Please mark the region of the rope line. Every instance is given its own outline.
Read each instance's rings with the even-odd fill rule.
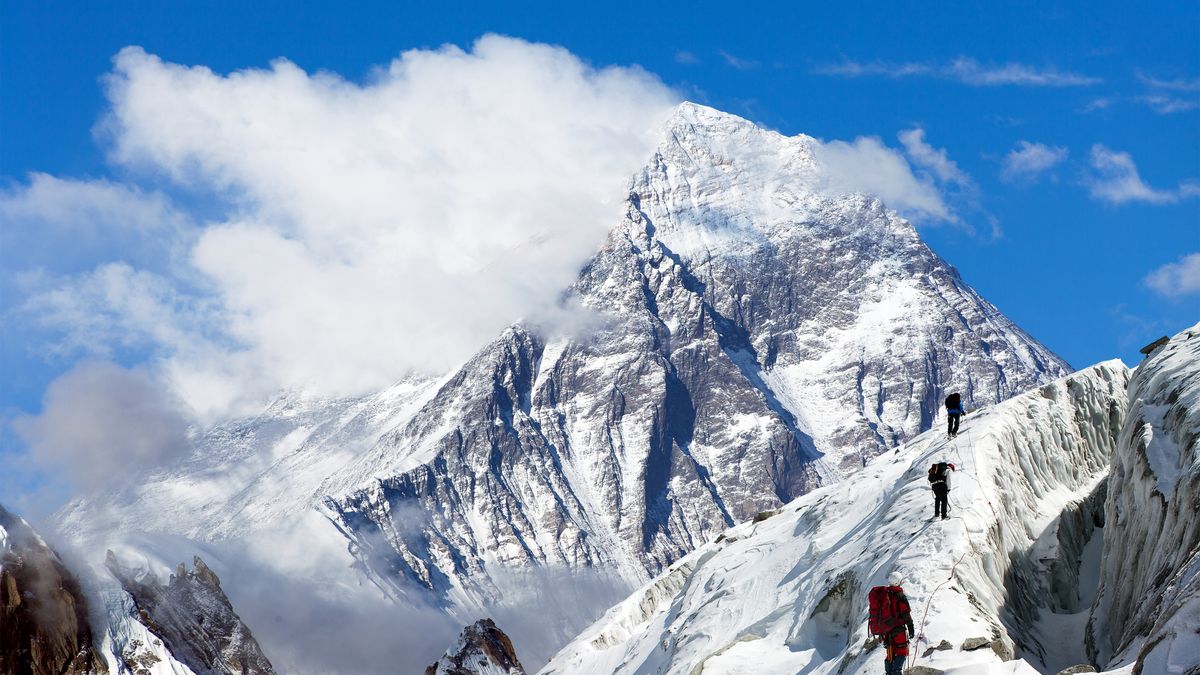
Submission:
[[[945,585],[954,579],[957,568],[969,553],[976,549],[971,539],[971,533],[964,518],[957,515],[948,519],[956,519],[962,522],[967,540],[970,545],[952,566],[948,577],[930,592],[925,605],[914,642],[918,645],[920,640],[924,639],[928,642],[924,635],[924,628],[928,613],[934,597]],[[997,522],[999,517],[991,501],[984,490],[977,476],[978,458],[969,429],[964,430],[973,459],[971,469],[967,470],[965,460],[959,451],[956,438],[951,439],[951,448],[963,467],[964,473],[974,480]],[[914,668],[920,660],[919,648],[912,654],[912,664]],[[959,508],[958,502],[954,501],[955,509]],[[972,507],[968,506],[966,510],[975,511]]]

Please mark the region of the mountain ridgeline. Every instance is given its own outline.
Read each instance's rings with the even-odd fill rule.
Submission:
[[[124,530],[185,539],[208,548],[301,538],[335,542],[321,550],[342,549],[322,569],[339,578],[329,586],[365,589],[403,607],[434,608],[454,629],[439,646],[413,638],[413,663],[430,664],[461,627],[489,614],[511,635],[527,665],[542,662],[627,590],[645,583],[730,527],[860,471],[865,464],[935,426],[946,393],[959,391],[968,410],[991,405],[1069,374],[1069,366],[999,313],[921,241],[914,227],[872,195],[831,193],[812,137],[786,137],[701,105],[681,104],[646,165],[633,176],[611,232],[564,296],[590,314],[586,331],[560,331],[515,324],[452,372],[435,379],[410,379],[378,393],[332,401],[289,392],[258,416],[223,423],[200,433],[192,458],[99,496],[74,501],[56,516],[66,534],[102,552],[112,532],[99,532],[96,522],[122,522]],[[536,603],[542,623],[513,627],[500,610],[522,589],[582,588],[579,575],[601,578],[596,591],[571,602]],[[220,570],[220,556],[207,556],[237,606],[237,577]],[[268,655],[273,638],[256,633]]]

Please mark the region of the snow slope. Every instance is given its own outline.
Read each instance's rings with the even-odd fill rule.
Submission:
[[[1039,593],[1028,591],[1051,580],[1039,578],[1029,555],[1044,532],[1055,527],[1065,505],[1088,496],[1104,479],[1122,420],[1127,370],[1116,361],[1095,366],[965,418],[958,439],[949,442],[941,431],[926,433],[869,463],[857,476],[802,496],[774,515],[767,513],[735,527],[674,564],[667,572],[637,591],[565,647],[542,671],[543,675],[575,673],[881,673],[882,651],[864,649],[867,590],[897,571],[904,577],[920,634],[914,662],[944,670],[967,665],[999,664],[1011,655],[1023,629],[1021,614],[1036,615]],[[925,476],[928,465],[942,458],[958,464],[951,519],[931,521],[932,500]],[[968,638],[984,638],[983,650],[961,651]],[[952,649],[923,653],[946,639]]]
[[[1136,370],[1129,387],[1129,409],[1112,465],[1100,585],[1089,628],[1089,651],[1096,662],[1113,667],[1131,663],[1144,673],[1200,673],[1200,443],[1200,323],[1180,333],[1149,356]]]
[[[131,476],[104,495],[74,502],[58,516],[65,529],[101,557],[109,542],[184,537],[198,549],[261,549],[263,542],[300,552],[310,537],[321,542],[323,569],[293,575],[294,560],[255,553],[251,558],[275,579],[304,579],[359,603],[362,588],[406,617],[439,611],[445,644],[465,625],[485,614],[494,616],[518,642],[529,664],[540,662],[614,601],[731,526],[859,469],[865,462],[937,424],[944,394],[960,390],[969,408],[992,404],[1067,373],[1068,365],[1005,318],[920,240],[917,230],[874,196],[832,191],[811,137],[787,137],[701,105],[681,104],[645,167],[632,178],[609,236],[564,295],[588,314],[583,327],[562,334],[517,324],[441,380],[415,380],[360,398],[324,402],[289,392],[261,415],[199,431],[191,459],[147,476]],[[237,557],[182,549],[169,565],[199,553],[210,564],[275,664],[285,671],[258,616],[275,616],[249,606],[259,584],[239,581]],[[402,650],[427,663],[424,643],[413,638]],[[544,624],[530,620],[536,606]]]

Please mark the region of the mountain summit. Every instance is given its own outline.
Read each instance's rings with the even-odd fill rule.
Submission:
[[[101,508],[135,527],[211,542],[246,540],[284,531],[315,508],[328,518],[324,534],[349,545],[354,565],[387,596],[408,601],[424,592],[459,625],[473,621],[481,610],[511,601],[512,574],[527,588],[529,571],[594,572],[623,588],[640,585],[725,529],[860,469],[868,460],[933,427],[947,392],[960,391],[968,409],[993,404],[1070,372],[1067,365],[988,304],[922,242],[915,228],[871,194],[834,194],[809,136],[786,137],[701,105],[683,104],[665,127],[658,148],[634,177],[610,235],[565,295],[589,314],[585,329],[561,332],[514,325],[458,369],[437,380],[407,382],[373,396],[333,403],[281,399],[260,417],[223,424],[204,434],[191,462],[98,499],[74,503],[59,516],[68,529],[82,536]],[[511,631],[523,654],[546,656],[614,597],[562,605],[544,644],[530,648],[518,628]]]

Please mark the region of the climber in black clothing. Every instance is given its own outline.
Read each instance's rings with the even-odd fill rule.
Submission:
[[[932,465],[929,471],[928,478],[934,493],[935,513],[935,520],[939,515],[943,520],[948,518],[948,496],[950,489],[950,472],[956,470],[956,466],[943,460]]]
[[[959,393],[951,393],[945,400],[945,406],[947,410],[948,418],[948,435],[951,439],[956,436],[959,428],[959,421],[964,412],[961,405],[961,398]]]

